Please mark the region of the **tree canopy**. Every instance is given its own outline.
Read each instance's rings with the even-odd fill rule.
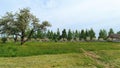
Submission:
[[[8,12],[3,16],[1,17],[0,22],[0,28],[1,26],[0,31],[1,34],[5,34],[9,36],[10,35],[16,36],[13,38],[17,38],[14,40],[17,40],[18,35],[21,39],[21,45],[25,42],[29,40],[34,32],[38,30],[46,30],[46,26],[47,27],[51,26],[48,21],[43,21],[40,25],[39,21],[40,22],[38,18],[34,15],[31,13],[29,8],[22,8],[24,9],[20,9],[19,12],[17,12],[13,14],[12,12]],[[27,32],[28,30],[29,28],[29,32]]]

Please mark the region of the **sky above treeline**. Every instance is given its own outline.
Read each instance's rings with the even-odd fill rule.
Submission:
[[[56,31],[58,27],[61,31],[64,28],[69,29],[76,30],[84,29],[88,29],[92,28],[94,29],[96,33],[98,33],[100,29],[106,29],[107,31],[111,28],[113,28],[115,32],[116,31],[120,31],[120,0],[1,0],[0,3],[0,16],[4,15],[7,11],[11,11],[15,12],[19,10],[19,8],[23,8],[27,7],[31,8],[31,12],[39,18],[41,22],[42,21],[46,20],[48,21],[52,24],[51,30]]]

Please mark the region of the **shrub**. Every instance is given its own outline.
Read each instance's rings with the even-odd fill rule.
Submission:
[[[8,38],[4,37],[1,39],[2,43],[6,43],[7,39]]]

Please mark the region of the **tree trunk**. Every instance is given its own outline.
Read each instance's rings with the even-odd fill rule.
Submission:
[[[21,34],[21,45],[22,45],[27,41],[29,40],[34,31],[33,28],[25,41],[24,39],[25,37],[25,35],[24,30]]]
[[[22,31],[21,36],[21,45],[23,45],[25,43],[24,38],[25,36],[24,31]]]
[[[14,42],[18,42],[17,41],[18,36],[16,35],[15,34],[14,41]]]
[[[23,45],[24,41],[24,37],[22,35],[21,40],[21,45]]]
[[[33,28],[28,36],[26,41],[28,41],[31,37],[32,33],[33,34],[34,31]]]

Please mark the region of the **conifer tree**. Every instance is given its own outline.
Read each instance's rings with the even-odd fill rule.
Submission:
[[[83,39],[85,39],[85,33],[83,29],[82,28],[80,38]]]
[[[109,35],[114,34],[114,32],[112,28],[111,27],[108,33]]]
[[[60,32],[58,27],[57,32],[57,40],[60,40]]]
[[[96,38],[94,30],[91,28],[89,31],[90,40],[93,40],[93,38]]]
[[[66,29],[63,29],[62,34],[62,38],[67,38],[67,36]]]
[[[68,31],[68,35],[67,39],[70,41],[72,38],[72,33],[70,29]]]
[[[75,32],[75,39],[79,38],[79,34],[77,30]]]
[[[106,30],[102,29],[104,30],[100,30],[98,39],[103,38],[105,40],[107,36],[107,34]]]

